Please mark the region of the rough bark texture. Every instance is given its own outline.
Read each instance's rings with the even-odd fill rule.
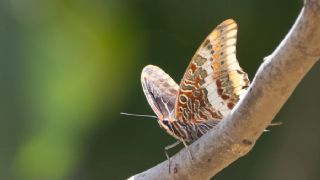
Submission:
[[[231,114],[227,117],[214,129],[210,131],[198,140],[189,146],[194,158],[192,161],[189,157],[188,152],[184,149],[171,158],[171,174],[168,173],[168,161],[163,162],[154,167],[139,174],[132,176],[130,179],[140,180],[145,179],[209,179],[220,171],[239,158],[249,152],[257,140],[290,96],[300,81],[309,70],[318,60],[320,56],[320,0],[306,0],[301,12],[294,25],[280,44],[270,56],[266,57],[256,74],[254,79],[248,90],[247,94],[243,97],[233,110]]]

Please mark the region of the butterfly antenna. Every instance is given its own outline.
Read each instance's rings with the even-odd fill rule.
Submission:
[[[121,115],[133,116],[142,117],[148,117],[158,119],[158,117],[157,116],[147,115],[136,114],[128,113],[120,112]]]
[[[270,126],[278,126],[283,124],[283,122],[279,121],[277,122],[273,122],[268,125]]]

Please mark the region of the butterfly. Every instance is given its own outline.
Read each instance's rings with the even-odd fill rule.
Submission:
[[[219,123],[225,117],[229,114],[241,96],[246,90],[250,82],[247,75],[240,66],[236,58],[236,47],[237,25],[234,20],[228,19],[219,24],[205,39],[196,52],[188,66],[179,85],[166,73],[158,67],[153,65],[148,65],[142,69],[141,80],[143,90],[149,104],[158,118],[159,125],[169,134],[179,141],[176,143],[166,148],[166,150],[182,142],[187,147],[186,143],[191,143],[199,138]],[[170,157],[166,154],[168,159]]]

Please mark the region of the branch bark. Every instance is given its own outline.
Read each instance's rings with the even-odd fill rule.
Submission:
[[[298,84],[304,76],[317,61],[320,57],[320,0],[305,0],[304,5],[295,23],[286,36],[272,54],[267,57],[258,70],[253,81],[246,94],[239,102],[228,117],[221,121],[217,126],[195,142],[189,146],[190,150],[195,158],[192,161],[189,157],[188,152],[184,149],[171,158],[171,174],[168,173],[168,161],[163,162],[152,168],[141,173],[134,175],[130,179],[140,180],[147,179],[209,179],[220,171],[239,158],[249,152],[257,140],[290,96]]]

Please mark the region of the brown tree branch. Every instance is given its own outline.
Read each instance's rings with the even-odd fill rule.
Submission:
[[[272,54],[265,58],[246,94],[235,107],[231,114],[222,121],[217,126],[191,145],[189,147],[194,157],[193,161],[189,157],[188,152],[184,149],[171,158],[171,174],[168,173],[168,161],[163,162],[154,167],[139,174],[133,176],[129,179],[139,180],[146,179],[209,179],[220,171],[239,158],[249,152],[257,140],[287,100],[303,77],[318,60],[320,57],[320,0],[305,0],[304,6],[294,25],[280,44]]]

